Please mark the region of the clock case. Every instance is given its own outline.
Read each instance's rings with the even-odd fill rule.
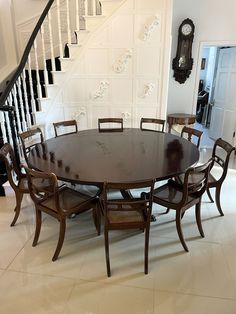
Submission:
[[[193,43],[194,33],[195,27],[192,20],[187,18],[183,21],[179,27],[178,36],[178,42],[176,56],[173,60],[172,67],[174,71],[174,75],[175,80],[182,84],[186,81],[186,79],[190,76],[193,64],[192,51],[192,41]],[[191,32],[187,35],[182,34],[182,28],[184,24],[189,24],[192,28]]]

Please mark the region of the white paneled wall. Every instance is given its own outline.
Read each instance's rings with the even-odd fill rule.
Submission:
[[[15,43],[14,33],[12,20],[11,9],[11,0],[0,0],[0,46],[1,44],[0,51],[0,89],[5,87],[5,81],[11,72],[16,68],[17,64],[17,57]],[[1,83],[4,83],[2,87]]]
[[[109,17],[94,31],[90,34],[87,43],[77,50],[73,50],[74,61],[69,64],[62,80],[57,82],[60,86],[59,92],[54,102],[43,106],[45,112],[40,123],[56,121],[62,113],[60,120],[74,118],[79,120],[79,129],[96,128],[98,118],[107,117],[123,117],[125,127],[138,127],[141,116],[150,117],[165,118],[166,112],[167,79],[170,63],[165,61],[169,54],[170,48],[171,0],[126,0],[114,14]],[[50,130],[50,126],[45,129]]]

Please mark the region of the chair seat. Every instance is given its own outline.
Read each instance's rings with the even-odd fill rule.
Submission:
[[[81,206],[84,202],[85,204],[91,200],[91,197],[74,190],[67,187],[64,187],[64,188],[60,190],[59,197],[59,205],[61,209],[64,213],[70,213],[70,211],[75,211],[75,208]],[[55,212],[57,212],[56,204],[55,203],[55,199],[54,195],[47,197],[47,199],[41,202],[40,205],[48,208],[54,211]],[[79,209],[82,211],[82,208]]]
[[[194,184],[196,183],[203,178],[203,174],[199,173],[200,174],[190,174],[189,177],[189,184]],[[217,183],[217,181],[214,176],[210,173],[209,172],[208,182],[208,186],[211,185],[213,185],[216,181]],[[183,184],[184,182],[184,175],[180,175],[176,177],[176,181],[180,184]]]
[[[172,208],[171,204],[172,206],[173,204],[173,210],[176,206],[178,207],[180,202],[181,202],[183,195],[183,191],[181,185],[176,182],[172,180],[169,180],[168,183],[154,190],[153,196],[155,202],[161,205],[166,206],[167,204],[164,203],[168,203],[168,206]],[[188,195],[185,205],[189,204],[197,198],[194,196]]]
[[[139,211],[109,211],[108,215],[108,219],[109,223],[121,224],[124,223],[137,223],[142,222],[144,221],[143,216]]]

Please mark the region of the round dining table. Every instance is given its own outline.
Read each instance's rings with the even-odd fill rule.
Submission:
[[[169,178],[184,173],[187,168],[195,164],[199,158],[199,151],[195,145],[183,138],[167,133],[130,128],[119,132],[100,132],[96,129],[87,130],[50,139],[40,144],[37,144],[30,152],[28,158],[29,166],[37,170],[55,173],[58,179],[74,183],[101,184],[105,182],[132,182],[153,179],[157,181]]]

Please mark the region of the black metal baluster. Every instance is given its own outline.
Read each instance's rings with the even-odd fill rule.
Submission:
[[[2,185],[7,181],[7,177],[6,170],[4,162],[0,160],[0,196],[5,196],[5,192],[4,189]],[[4,145],[4,141],[3,136],[2,127],[0,124],[0,148]]]
[[[7,125],[6,118],[7,113],[5,111],[4,113],[4,125],[6,133],[7,142],[10,143],[10,137]]]
[[[20,162],[19,151],[17,139],[16,126],[15,117],[15,113],[12,109],[8,114],[9,114],[9,118],[11,131],[12,136],[13,146],[16,158],[17,165],[20,167]]]

